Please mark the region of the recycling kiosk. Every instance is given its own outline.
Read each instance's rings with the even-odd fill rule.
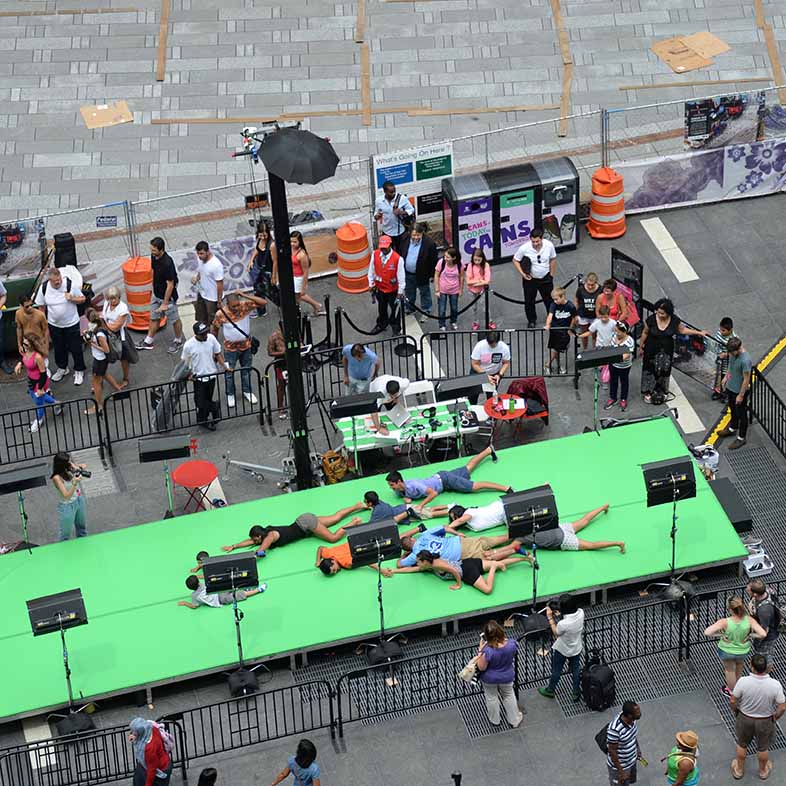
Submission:
[[[542,227],[544,234],[559,250],[576,248],[579,241],[577,222],[579,202],[579,174],[570,159],[561,157],[492,170],[482,173],[443,179],[442,186],[445,243],[459,248],[463,262],[468,263],[475,248],[480,247],[492,262],[509,262],[518,247],[527,240],[533,227]]]

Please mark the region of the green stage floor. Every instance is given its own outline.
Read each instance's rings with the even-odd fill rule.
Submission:
[[[253,523],[288,524],[302,511],[326,514],[359,500],[368,488],[393,501],[382,475],[105,533],[0,557],[0,662],[7,677],[0,695],[0,719],[63,705],[67,697],[58,635],[32,637],[24,603],[29,599],[78,587],[83,593],[90,623],[67,633],[75,696],[95,697],[211,671],[235,662],[236,648],[231,607],[191,610],[175,604],[189,595],[183,583],[197,550],[219,553],[221,544],[242,540]],[[546,597],[568,591],[593,589],[669,572],[671,514],[668,506],[647,509],[640,464],[686,454],[685,443],[670,420],[662,419],[593,434],[579,435],[500,451],[497,465],[486,459],[473,477],[509,483],[518,490],[551,482],[563,522],[609,500],[612,509],[581,533],[588,540],[625,539],[629,552],[540,552],[539,596]],[[267,593],[244,602],[243,642],[247,659],[281,655],[374,634],[378,624],[375,574],[365,567],[327,578],[313,566],[318,540],[307,539],[271,553],[259,563],[260,577],[269,583]],[[455,592],[433,575],[397,575],[385,581],[386,625],[391,629],[413,627],[431,620],[445,620],[524,603],[531,595],[531,568],[521,563],[498,575],[493,595],[488,597],[469,586]],[[745,556],[739,539],[706,482],[697,471],[698,497],[679,504],[678,568],[684,569],[723,563]],[[489,502],[495,494],[463,495],[448,493],[438,501]],[[409,469],[406,476],[424,476],[438,467]],[[463,458],[440,466],[446,469],[464,464]],[[27,678],[13,679],[16,668]]]

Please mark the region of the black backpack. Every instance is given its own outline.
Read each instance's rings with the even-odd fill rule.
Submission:
[[[614,672],[606,663],[598,650],[593,650],[590,655],[581,674],[582,697],[585,703],[591,710],[602,711],[612,706],[616,698],[616,689]]]
[[[91,306],[94,295],[93,289],[91,284],[87,282],[83,282],[81,290],[85,299],[84,302],[77,304],[77,311],[79,316],[83,316],[88,308]],[[70,278],[66,276],[66,292],[71,293],[72,283]],[[48,280],[42,284],[42,292],[45,298],[48,283]]]

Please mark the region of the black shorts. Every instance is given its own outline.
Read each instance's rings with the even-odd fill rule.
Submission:
[[[564,329],[555,329],[549,331],[548,348],[557,351],[564,351],[568,348],[570,341],[570,332]]]
[[[104,377],[108,371],[109,361],[105,358],[100,360],[93,358],[92,371],[92,375],[97,376]]]
[[[470,586],[474,586],[478,579],[482,577],[484,573],[483,566],[483,560],[479,558],[466,558],[461,561],[462,573],[462,582]]]

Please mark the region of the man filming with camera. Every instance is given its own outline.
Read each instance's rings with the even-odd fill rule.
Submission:
[[[550,603],[546,610],[546,615],[555,640],[552,646],[552,673],[548,686],[539,690],[540,695],[553,699],[566,661],[569,663],[573,684],[572,697],[575,702],[581,698],[580,668],[581,655],[583,647],[584,611],[579,607],[576,598],[569,594],[562,594],[557,604]]]
[[[87,469],[86,464],[74,464],[69,453],[65,452],[59,452],[53,457],[52,472],[50,478],[57,493],[58,503],[58,512],[60,541],[64,541],[70,538],[72,530],[75,530],[77,538],[87,536],[86,519],[86,503],[83,489],[81,485],[84,478],[89,478],[93,475]]]

